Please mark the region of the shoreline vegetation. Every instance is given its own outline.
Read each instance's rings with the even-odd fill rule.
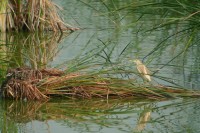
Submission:
[[[65,23],[60,16],[58,12],[61,8],[59,6],[48,0],[16,0],[2,0],[0,4],[0,32],[6,32],[17,31],[15,32],[24,31],[34,32],[39,31],[51,31],[56,32],[60,31],[61,33],[65,31],[73,31],[79,29]]]
[[[148,99],[161,100],[179,97],[198,97],[200,94],[198,91],[194,91],[175,88],[158,85],[144,85],[146,84],[139,85],[134,83],[134,79],[123,79],[111,77],[105,77],[103,73],[86,73],[82,74],[73,72],[74,73],[66,73],[67,70],[63,71],[56,69],[44,69],[36,70],[29,68],[15,68],[8,71],[7,77],[1,87],[1,92],[3,97],[18,100],[47,100],[53,97],[77,98],[89,99],[93,98],[112,99],[118,98],[125,99],[123,98],[144,99]]]
[[[200,93],[199,91],[186,90],[182,88],[170,87],[157,84],[157,85],[141,83],[137,83],[137,79],[123,79],[116,76],[122,73],[131,73],[129,71],[118,69],[115,71],[109,70],[104,70],[93,72],[70,72],[66,69],[67,70],[49,69],[40,69],[35,65],[34,69],[23,67],[9,69],[6,77],[0,88],[0,93],[4,98],[27,100],[47,100],[53,97],[82,98],[86,99],[97,98],[101,98],[105,99],[114,98],[122,99],[126,98],[145,99],[154,99],[158,100],[165,99],[180,97],[199,97]],[[75,28],[65,23],[60,16],[58,12],[61,8],[52,2],[48,0],[3,0],[0,4],[0,32],[16,32],[23,31],[36,32],[40,31],[45,32],[47,31],[60,32],[79,30]],[[99,48],[100,52],[105,52],[104,50]],[[149,55],[156,51],[154,50],[147,55]],[[144,68],[140,68],[141,73],[145,73],[141,71]],[[91,55],[84,57],[87,58],[91,57]],[[112,54],[108,54],[108,58]],[[150,82],[151,80],[149,77],[148,79]],[[148,4],[144,6],[146,8]],[[160,26],[166,26],[164,24]],[[37,61],[33,62],[36,64]],[[158,44],[157,48],[160,46]],[[83,66],[84,68],[88,66]],[[191,41],[188,41],[189,44]],[[143,6],[139,6],[140,8]],[[7,38],[6,36],[3,38]],[[97,55],[95,51],[95,55]],[[103,47],[106,48],[107,46]]]

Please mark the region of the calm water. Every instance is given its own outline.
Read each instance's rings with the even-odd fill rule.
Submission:
[[[145,32],[158,22],[154,20],[159,16],[148,15],[144,17],[138,22],[141,15],[134,13],[131,9],[117,10],[118,8],[123,7],[132,2],[132,0],[123,1],[119,0],[114,4],[110,1],[105,2],[106,6],[99,1],[83,0],[82,2],[78,0],[61,0],[55,2],[63,8],[62,14],[66,21],[70,24],[81,28],[82,29],[64,36],[60,41],[59,36],[49,35],[28,34],[10,35],[6,37],[1,33],[1,40],[8,42],[16,42],[15,46],[11,45],[1,46],[1,63],[2,77],[7,72],[3,71],[9,66],[29,65],[35,68],[46,67],[56,67],[63,63],[67,67],[65,62],[77,58],[81,58],[90,53],[95,56],[94,60],[101,63],[106,63],[109,59],[111,63],[120,61],[124,65],[131,64],[130,59],[139,59],[144,61],[152,71],[160,70],[154,74],[154,78],[158,83],[168,85],[176,85],[190,89],[198,89],[200,81],[199,72],[199,63],[198,46],[193,44],[184,54],[179,55],[182,51],[188,38],[184,36],[172,37],[160,46],[159,43],[173,33],[178,28],[175,26],[171,26],[158,30],[150,32]],[[126,100],[122,99],[105,101],[101,99],[93,100],[53,100],[45,103],[39,102],[7,101],[0,101],[0,131],[3,133],[7,132],[50,133],[70,132],[74,133],[79,132],[98,132],[102,133],[141,132],[199,132],[200,117],[199,113],[200,103],[199,99],[175,99],[167,101],[135,101],[131,99]],[[198,33],[193,40],[195,44],[198,39]],[[135,69],[134,64],[127,67],[131,69]],[[104,48],[102,53],[98,53],[98,50]]]
[[[138,101],[128,100],[130,101],[118,100],[103,101],[99,100],[87,101],[88,100],[76,101],[69,100],[67,101],[54,101],[46,103],[31,102],[21,102],[1,101],[1,110],[0,108],[1,116],[1,132],[18,132],[45,133],[68,132],[98,132],[102,133],[109,132],[115,132],[119,133],[124,132],[191,132],[199,132],[200,114],[199,107],[200,109],[200,103],[199,99],[175,99],[177,100],[155,102],[145,101]]]

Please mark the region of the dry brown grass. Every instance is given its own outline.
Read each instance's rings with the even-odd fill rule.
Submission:
[[[122,79],[114,78],[106,78],[102,76],[98,75],[90,74],[83,74],[77,73],[65,74],[64,71],[59,70],[55,69],[47,69],[35,70],[28,68],[17,68],[15,69],[10,69],[8,72],[9,75],[3,84],[1,88],[3,93],[3,96],[7,98],[17,99],[40,100],[46,100],[50,97],[58,96],[61,97],[80,98],[84,98],[88,99],[96,97],[97,98],[109,99],[110,98],[125,98],[130,97],[135,98],[158,99],[162,99],[173,98],[179,96],[183,97],[186,96],[199,96],[199,92],[194,92],[187,90],[173,88],[162,86],[149,86],[133,84],[134,81]]]
[[[40,71],[36,70],[32,70],[28,68],[18,68],[16,69],[11,69],[8,71],[8,75],[9,73],[11,77],[7,77],[10,78],[6,80],[2,87],[3,91],[3,95],[6,97],[17,99],[21,99],[36,100],[47,99],[48,97],[40,92],[36,86],[35,83],[42,79],[42,74]]]
[[[18,31],[23,30],[27,30],[32,32],[37,31],[53,31],[55,32],[60,31],[62,32],[67,30],[67,31],[71,30],[71,31],[79,29],[73,27],[68,24],[64,23],[64,22],[61,18],[58,13],[59,7],[52,2],[48,0],[17,0],[19,1],[13,0],[4,0],[4,1],[0,3],[0,28],[1,32],[10,31],[14,31],[12,30]]]

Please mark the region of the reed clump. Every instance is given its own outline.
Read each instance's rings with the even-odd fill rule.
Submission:
[[[62,32],[67,30],[67,31],[71,30],[72,31],[77,29],[78,28],[74,28],[68,24],[64,23],[59,14],[58,11],[60,8],[51,1],[47,0],[17,0],[19,1],[13,0],[3,0],[0,4],[0,30],[1,32],[12,31],[28,31],[32,32],[37,31],[53,31],[55,32],[60,31]]]
[[[89,99],[92,98],[101,98],[105,99],[112,98],[125,98],[129,97],[137,99],[143,98],[150,99],[163,99],[188,96],[191,97],[195,96],[199,96],[199,93],[187,90],[180,89],[161,86],[143,85],[139,85],[132,79],[130,80],[111,77],[106,77],[102,74],[103,75],[98,74],[80,73],[66,73],[63,71],[56,69],[45,69],[35,70],[28,68],[18,68],[14,69],[10,69],[8,72],[8,75],[1,87],[1,92],[5,98],[19,99],[36,100],[48,100],[49,98],[56,97],[81,98]]]

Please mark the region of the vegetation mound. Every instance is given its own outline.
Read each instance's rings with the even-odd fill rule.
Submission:
[[[3,84],[2,83],[1,92],[5,98],[19,99],[36,100],[46,100],[53,97],[83,98],[87,99],[94,98],[102,98],[106,99],[111,98],[128,98],[126,97],[138,99],[142,98],[151,99],[165,99],[177,97],[183,97],[187,96],[191,97],[195,96],[199,96],[199,92],[186,90],[168,87],[157,85],[157,86],[141,84],[134,83],[134,79],[123,79],[111,77],[106,77],[102,74],[103,75],[98,74],[80,73],[66,73],[63,71],[56,69],[45,69],[35,70],[28,68],[15,68],[8,71],[7,77]]]

